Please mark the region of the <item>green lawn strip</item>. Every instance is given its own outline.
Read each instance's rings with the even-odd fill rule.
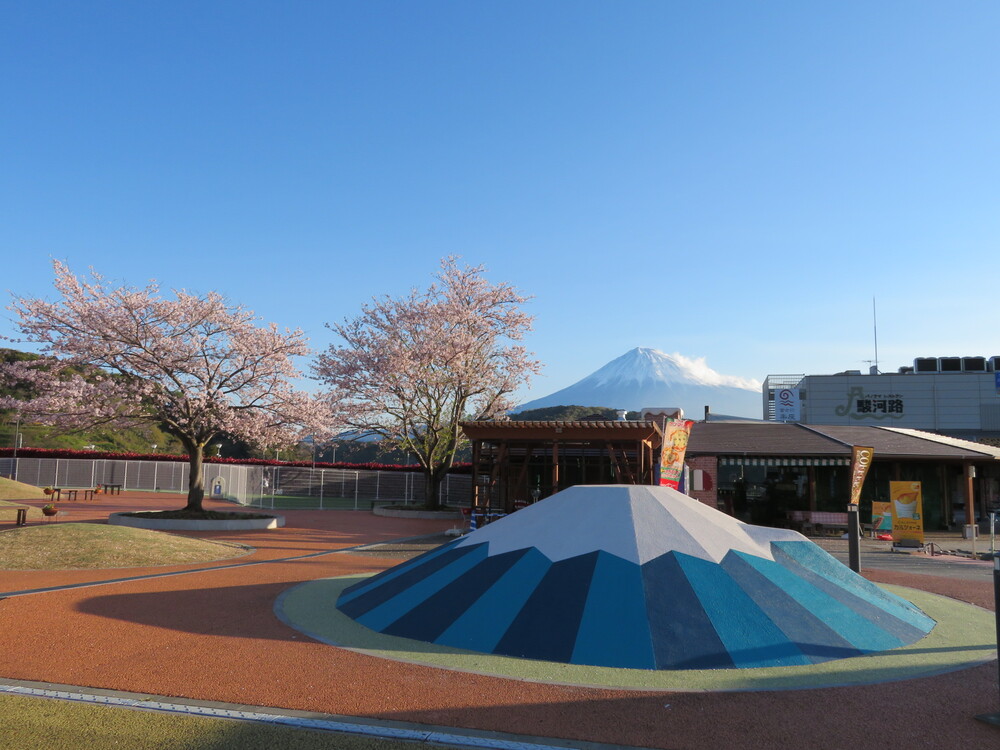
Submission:
[[[275,605],[276,614],[287,624],[321,641],[385,658],[489,675],[540,682],[627,689],[685,691],[742,691],[803,689],[885,682],[927,676],[978,665],[994,659],[996,646],[992,638],[994,614],[965,603],[913,589],[890,586],[883,587],[913,602],[938,623],[929,635],[912,645],[884,652],[806,666],[704,670],[641,670],[586,666],[498,656],[462,650],[378,633],[362,626],[336,609],[335,602],[343,590],[366,576],[351,576],[307,582],[287,591]]]
[[[0,695],[0,747],[22,750],[50,750],[54,748],[85,748],[96,750],[128,748],[132,750],[191,750],[195,748],[210,748],[214,750],[327,750],[334,747],[343,750],[407,750],[415,745],[409,742],[294,728],[253,722],[201,717],[34,697]],[[439,747],[420,743],[426,747]]]
[[[246,553],[245,547],[161,532],[102,524],[59,522],[11,529],[0,534],[0,568],[14,570],[53,570],[145,567],[213,561],[235,557]]]

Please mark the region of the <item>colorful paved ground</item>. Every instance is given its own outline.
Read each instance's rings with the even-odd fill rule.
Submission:
[[[254,546],[256,552],[231,563],[106,571],[0,572],[0,657],[0,680],[26,680],[213,701],[544,737],[659,748],[770,747],[844,748],[996,747],[999,730],[974,720],[973,715],[999,711],[996,662],[935,676],[862,686],[799,690],[711,693],[650,691],[540,683],[425,666],[334,647],[315,641],[283,623],[273,609],[279,596],[311,580],[375,572],[399,560],[352,554],[319,554],[372,542],[433,533],[451,527],[455,522],[388,519],[361,512],[286,512],[287,527],[272,531],[195,533]],[[873,580],[911,587],[992,609],[992,584],[933,576],[870,571]],[[63,503],[66,521],[102,519],[115,510],[179,506],[178,497],[125,494],[93,502]],[[101,584],[26,594],[22,592],[83,583]],[[982,644],[995,643],[995,633],[982,632]]]

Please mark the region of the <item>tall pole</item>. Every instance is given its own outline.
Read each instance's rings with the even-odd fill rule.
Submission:
[[[997,644],[998,652],[1000,652],[1000,557],[994,556],[993,560],[994,566],[993,574],[994,588],[994,597]],[[992,724],[996,726],[1000,726],[1000,712],[997,713],[978,715],[974,718]],[[1000,688],[1000,661],[998,661],[998,688]]]
[[[849,562],[850,569],[856,573],[860,573],[860,539],[859,506],[853,503],[847,505],[848,515]]]

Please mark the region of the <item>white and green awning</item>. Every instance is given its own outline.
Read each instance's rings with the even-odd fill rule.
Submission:
[[[757,456],[719,456],[719,466],[735,465],[748,466],[774,466],[797,467],[840,466],[849,466],[851,462],[850,457],[779,457]]]

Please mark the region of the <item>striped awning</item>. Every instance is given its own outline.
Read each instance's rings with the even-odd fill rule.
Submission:
[[[785,466],[789,467],[832,466],[849,466],[851,462],[849,457],[840,458],[830,457],[777,457],[755,456],[719,456],[719,466],[733,465],[752,466]]]

